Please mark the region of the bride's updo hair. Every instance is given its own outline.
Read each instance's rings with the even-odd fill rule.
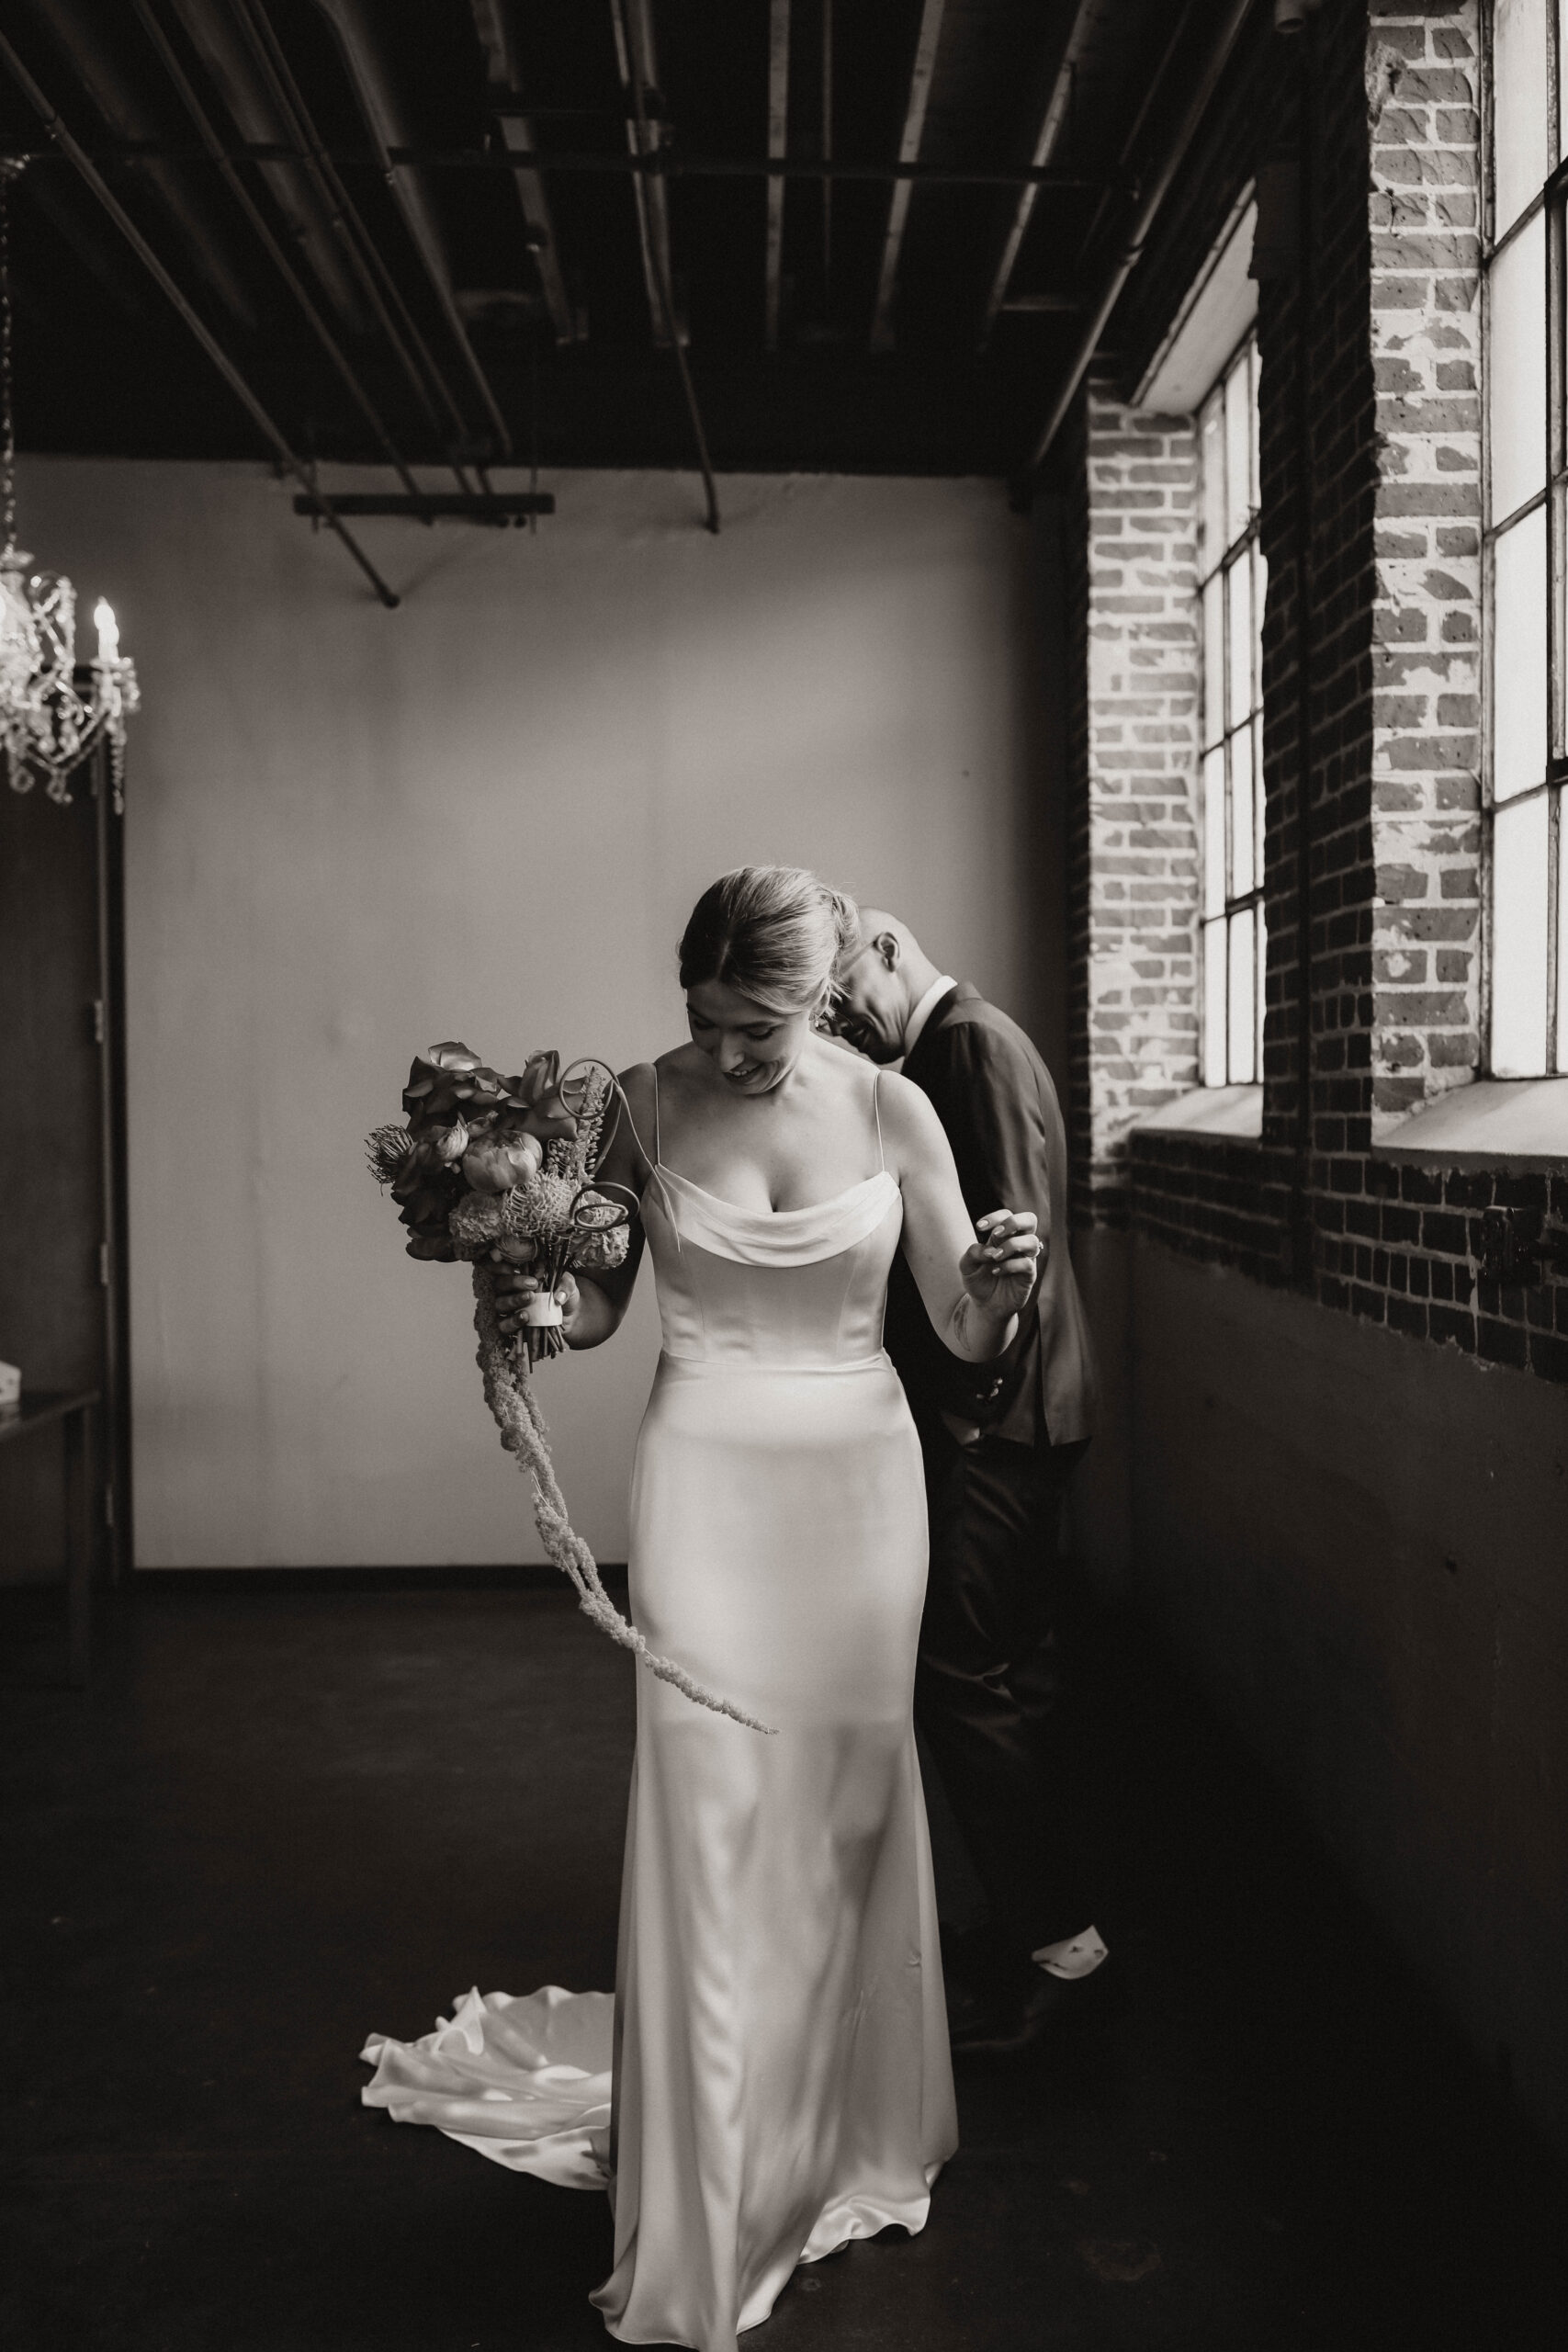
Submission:
[[[859,938],[859,916],[854,902],[807,870],[780,865],[742,866],[721,876],[705,890],[693,910],[680,943],[680,984],[685,990],[707,981],[720,981],[768,1010],[784,1015],[818,1011],[826,1002],[836,962]]]

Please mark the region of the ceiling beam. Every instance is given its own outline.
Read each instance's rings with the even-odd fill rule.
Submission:
[[[1122,290],[1140,260],[1148,237],[1196,134],[1249,16],[1260,0],[1228,0],[1191,95],[1167,149],[1136,203],[1117,255],[1091,307],[1087,326],[1061,378],[1050,410],[1028,461],[1035,470],[1043,464],[1089,370],[1102,334]]]
[[[400,141],[399,101],[378,44],[378,20],[363,0],[316,0],[316,6],[331,27],[391,196],[399,209],[472,389],[489,420],[497,452],[502,458],[512,456],[511,432],[457,306],[441,229],[419,177],[394,163],[391,150]],[[251,11],[261,17],[276,51],[277,38],[266,22],[265,0],[247,0]]]
[[[864,162],[811,157],[716,156],[664,147],[646,154],[535,149],[541,170],[567,175],[605,175],[660,181],[679,178],[767,178],[1015,188],[1026,185],[1111,195],[1135,193],[1135,183],[1123,174],[906,162]],[[454,149],[393,143],[383,151],[391,164],[465,171],[515,173],[513,159],[491,149]],[[107,170],[152,157],[178,162],[201,162],[206,151],[193,144],[161,140],[120,141],[83,150]],[[264,164],[298,155],[298,148],[279,141],[237,141],[224,147],[231,161]],[[375,165],[381,151],[317,141],[311,152],[329,164]],[[52,151],[41,148],[17,155],[23,164],[54,162]],[[491,111],[502,116],[514,102],[492,95]],[[544,109],[518,108],[536,120]]]
[[[943,17],[946,0],[924,0],[899,150],[899,164],[909,166],[918,159]],[[873,351],[891,350],[894,340],[893,316],[898,269],[911,196],[911,181],[906,176],[897,178],[892,191],[870,342]]]
[[[791,0],[770,0],[770,30],[768,120],[768,153],[771,160],[783,160],[787,143]],[[771,177],[767,184],[765,311],[765,343],[769,352],[778,349],[782,280],[782,255],[785,185],[784,177]]]
[[[391,466],[411,494],[417,491],[415,482],[378,409],[251,192],[235,164],[223,152],[219,134],[150,0],[132,0],[136,14],[194,125],[234,198]],[[286,220],[299,217],[286,211]]]
[[[664,344],[671,350],[692,429],[705,495],[705,527],[716,537],[721,528],[716,484],[699,406],[676,316],[666,232],[665,242],[645,237],[645,263],[651,265],[658,311],[664,324]],[[648,0],[629,0],[629,6],[641,10],[649,48],[629,41],[626,46],[635,127],[642,153],[649,153],[648,141],[657,129],[650,112],[650,90],[643,71],[642,57],[651,53],[652,29]],[[664,196],[662,183],[649,186],[647,196]],[[611,0],[618,21],[623,0]]]
[[[1046,101],[1031,157],[1032,167],[1038,170],[1049,166],[1067,118],[1078,68],[1100,0],[1079,0]],[[1038,198],[1040,183],[1028,182],[1020,189],[1013,215],[987,300],[979,337],[982,351],[988,343],[997,317],[1004,307],[1014,308],[1005,301],[1016,260]]]
[[[506,0],[469,0],[475,29],[485,56],[489,86],[511,103],[494,116],[509,155],[531,159],[536,145],[533,122],[517,100],[522,76]],[[577,340],[576,322],[561,269],[549,200],[541,174],[532,162],[518,161],[514,183],[525,226],[525,239],[558,345]]]
[[[609,0],[620,74],[626,102],[626,137],[629,154],[635,161],[634,190],[651,331],[655,345],[666,347],[673,332],[673,302],[666,304],[663,288],[671,288],[667,191],[650,159],[662,161],[663,122],[647,105],[647,94],[659,88],[650,0]]]
[[[0,59],[59,147],[135,253],[276,454],[281,468],[299,482],[315,514],[337,536],[386,608],[396,609],[400,601],[342,522],[331,500],[319,488],[223,346],[218,341],[118,201],[5,36],[0,31]]]

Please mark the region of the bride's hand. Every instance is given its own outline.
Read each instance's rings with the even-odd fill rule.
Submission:
[[[522,1317],[523,1304],[543,1288],[539,1277],[525,1270],[502,1263],[495,1269],[493,1290],[500,1329],[507,1338],[514,1337],[524,1327]],[[553,1293],[557,1303],[562,1308],[562,1333],[569,1340],[581,1306],[581,1298],[575,1278],[570,1271],[563,1273]]]
[[[960,1262],[959,1271],[965,1293],[980,1306],[992,1313],[1020,1314],[1028,1301],[1037,1277],[1043,1248],[1034,1213],[998,1210],[976,1221],[976,1238]]]

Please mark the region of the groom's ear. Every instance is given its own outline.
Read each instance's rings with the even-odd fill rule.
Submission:
[[[886,968],[890,970],[896,968],[900,959],[901,950],[897,935],[888,930],[876,934],[871,944]]]

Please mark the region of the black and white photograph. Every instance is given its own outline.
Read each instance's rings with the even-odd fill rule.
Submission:
[[[22,2352],[1561,2352],[1568,2295],[1568,0],[0,0],[0,2339]]]

